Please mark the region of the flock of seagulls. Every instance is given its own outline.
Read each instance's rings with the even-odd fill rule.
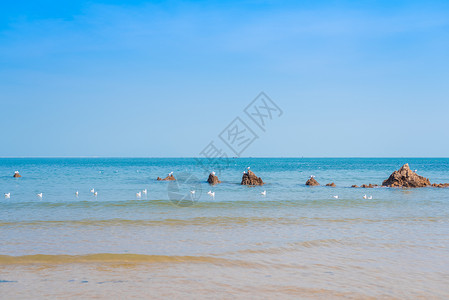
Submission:
[[[149,190],[145,189],[144,190],[137,192],[136,195],[137,198],[141,198],[143,193],[143,195],[147,195],[148,191]],[[210,189],[207,194],[212,198],[215,199],[215,192],[212,192]],[[93,187],[90,191],[95,197],[99,194],[98,193]],[[363,197],[363,199],[373,200],[373,196],[367,196],[366,193]],[[5,193],[4,195],[6,199],[12,198],[11,197],[11,193]],[[267,191],[265,190],[260,193],[263,197],[267,195]],[[43,198],[43,193],[39,193],[38,192],[37,197],[41,199]],[[197,192],[194,190],[190,190],[190,194],[193,196]],[[338,199],[339,199],[339,195],[334,195],[333,198]],[[79,191],[75,192],[76,197],[79,197]],[[173,175],[173,170],[172,172],[168,173],[169,176]],[[314,178],[316,176],[312,175],[311,174],[310,178]],[[212,175],[215,175],[215,171],[211,172]],[[243,174],[247,174],[247,171],[244,171]],[[250,167],[247,167],[248,172],[250,169]],[[416,169],[415,172],[417,171]]]

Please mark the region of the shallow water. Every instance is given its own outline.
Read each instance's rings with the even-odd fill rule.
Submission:
[[[229,166],[218,174],[223,183],[211,188],[205,181],[208,177],[194,159],[35,158],[31,159],[0,159],[0,193],[11,193],[11,199],[0,198],[0,287],[2,298],[92,297],[223,298],[325,297],[338,298],[448,298],[449,291],[449,189],[426,188],[420,189],[350,189],[351,184],[380,183],[405,162],[433,182],[449,182],[449,159],[260,159],[232,159]],[[187,198],[182,207],[167,191],[173,191],[174,183],[156,182],[156,176],[165,177],[171,170],[177,178],[192,174],[189,184],[180,184],[178,194]],[[242,173],[248,166],[268,184],[262,187],[245,187],[239,185]],[[312,173],[321,184],[335,182],[337,187],[305,187],[304,183]],[[135,193],[148,188],[148,195],[137,198]],[[11,178],[16,169],[24,176],[18,179]],[[206,194],[210,189],[216,193],[214,199]],[[193,188],[196,192],[193,202],[189,192]],[[99,192],[96,197],[89,191],[92,187]],[[373,196],[372,200],[363,199],[364,194]],[[266,197],[259,194],[264,190],[268,191]],[[35,196],[42,191],[43,199]]]

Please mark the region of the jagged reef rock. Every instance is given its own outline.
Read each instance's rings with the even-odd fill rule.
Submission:
[[[358,188],[360,186],[356,185],[353,185],[350,187],[354,188]]]
[[[319,186],[320,184],[316,181],[314,177],[311,177],[311,178],[307,180],[306,185],[309,186]]]
[[[15,172],[13,176],[14,178],[18,178],[23,177],[18,173],[20,172],[16,171]]]
[[[214,173],[210,173],[208,178],[207,181],[209,184],[214,185],[222,182],[218,179],[218,178]]]
[[[389,178],[382,183],[382,186],[393,187],[406,187],[413,188],[431,186],[429,179],[418,175],[410,169],[408,163],[401,167],[398,171],[394,171]]]
[[[326,184],[326,186],[332,187],[336,187],[335,183],[334,182]]]
[[[262,179],[261,178],[256,176],[252,171],[249,170],[243,174],[242,178],[241,185],[264,185],[264,183]]]
[[[174,176],[172,174],[170,175],[169,175],[165,178],[161,179],[163,178],[157,177],[158,182],[159,181],[172,181],[176,180]]]

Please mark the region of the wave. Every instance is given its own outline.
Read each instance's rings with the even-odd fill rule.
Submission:
[[[206,256],[175,256],[155,255],[131,254],[97,253],[99,254],[75,255],[46,255],[42,254],[18,256],[0,255],[0,265],[29,264],[60,264],[83,263],[163,263],[197,263],[220,264],[226,264],[239,263],[234,261],[216,257]]]

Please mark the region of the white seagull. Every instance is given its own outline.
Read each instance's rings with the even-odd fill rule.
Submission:
[[[371,200],[374,198],[371,196],[369,196],[368,199]]]
[[[141,196],[141,192],[137,192],[139,193],[136,193],[136,197],[140,198]]]
[[[213,198],[215,197],[215,192],[209,191],[208,194],[210,196]]]
[[[145,189],[141,192],[145,195],[147,194],[147,189]]]
[[[366,193],[363,197],[363,199],[367,199],[367,196]]]
[[[263,196],[266,196],[266,191],[265,189],[262,193],[261,191],[261,195]]]
[[[246,174],[246,171],[243,171],[243,174]]]
[[[250,167],[247,167],[247,170],[250,170]]]
[[[216,173],[214,171],[210,173],[213,175],[214,177]]]
[[[6,193],[4,194],[5,198],[8,198],[6,199],[10,198],[10,194],[12,193]]]
[[[79,195],[79,192],[77,191],[76,190],[75,194],[78,198]]]
[[[98,194],[98,192],[95,191],[94,194],[95,198]]]
[[[338,199],[339,197],[340,196],[337,195],[333,196],[333,198]]]
[[[195,190],[191,190],[190,192],[192,195],[195,194],[196,191]]]
[[[173,174],[174,172],[173,171],[169,173],[168,176],[174,175]]]
[[[316,176],[312,175],[311,174],[310,178],[314,178]]]
[[[95,191],[93,187],[90,191],[91,193],[95,193]]]
[[[43,196],[43,193],[39,193],[36,195],[40,198],[44,197]]]

